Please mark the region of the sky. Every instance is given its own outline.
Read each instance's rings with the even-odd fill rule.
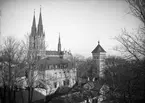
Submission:
[[[61,42],[62,46],[62,50],[70,50],[74,54],[80,54],[86,57],[90,57],[93,50],[98,44],[98,41],[100,41],[100,45],[104,48],[108,55],[120,55],[113,48],[120,44],[113,38],[121,33],[121,29],[124,28],[131,32],[132,30],[136,28],[140,25],[140,21],[136,18],[130,14],[129,5],[123,0],[0,0],[1,20],[1,39],[6,37],[11,36],[19,40],[26,40],[25,35],[30,34],[32,23],[35,8],[36,26],[38,22],[40,10],[40,4],[41,6],[42,18],[44,31],[46,36],[45,38],[47,50],[57,50],[57,48],[59,33],[60,31]]]

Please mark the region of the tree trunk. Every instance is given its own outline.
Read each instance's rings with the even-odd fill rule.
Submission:
[[[124,91],[123,95],[124,103],[128,103],[126,99],[126,96]]]
[[[9,86],[8,88],[8,97],[9,103],[11,103],[11,90]]]
[[[14,88],[13,92],[13,96],[14,94],[13,99],[14,103],[16,103],[16,90]]]
[[[31,99],[30,97],[32,103],[33,96],[33,93],[34,89],[35,88],[31,87]]]
[[[33,92],[33,88],[32,87],[28,87],[28,103],[32,103]]]
[[[0,103],[3,103],[3,88],[0,87]]]
[[[132,98],[130,85],[131,85],[130,81],[128,81],[128,93],[129,99],[129,103],[132,103]]]
[[[11,103],[11,58],[10,56],[8,63],[9,61],[9,68],[8,66],[9,70],[9,75],[8,88],[8,95],[9,103]]]
[[[31,96],[30,98],[31,94],[30,87],[28,87],[28,103],[31,103]]]
[[[20,92],[22,100],[21,99],[22,103],[24,103],[23,91],[22,89]]]
[[[4,103],[6,103],[6,94],[7,90],[6,92],[6,86],[4,84],[4,99],[3,97]]]

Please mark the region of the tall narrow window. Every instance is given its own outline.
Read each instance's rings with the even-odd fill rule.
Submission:
[[[55,78],[57,78],[57,71],[55,74]]]
[[[57,88],[57,82],[54,82],[54,88]]]

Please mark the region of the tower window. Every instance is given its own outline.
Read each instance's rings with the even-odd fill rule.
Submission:
[[[57,88],[57,82],[54,82],[54,88]]]
[[[94,55],[93,58],[94,59],[99,59],[99,56]]]

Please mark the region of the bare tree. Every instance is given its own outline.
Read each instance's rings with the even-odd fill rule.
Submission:
[[[117,47],[117,50],[124,53],[126,57],[126,59],[130,59],[135,58],[137,60],[139,60],[145,57],[145,39],[144,35],[137,33],[139,34],[134,33],[130,33],[125,30],[127,29],[123,29],[122,32],[122,34],[114,38],[121,43],[121,45],[118,49]]]
[[[96,63],[94,62],[95,61],[90,58],[89,58],[87,59],[86,59],[82,61],[76,61],[78,62],[77,73],[78,78],[85,78],[91,81],[95,78],[97,78],[98,74],[98,69]]]
[[[122,34],[116,37],[114,38],[121,43],[121,47],[116,49],[122,52],[124,52],[125,56],[129,59],[135,58],[136,60],[140,60],[145,57],[145,35],[144,37],[145,33],[145,1],[143,0],[126,0],[130,7],[130,8],[132,15],[133,15],[139,19],[143,24],[142,26],[138,28],[138,30],[132,33],[127,32],[126,29],[122,29]]]
[[[17,77],[20,77],[21,73],[24,72],[23,65],[24,67],[24,60],[25,56],[23,52],[24,50],[24,49],[20,42],[16,41],[14,38],[10,37],[8,37],[4,42],[4,43],[1,53],[2,54],[0,58],[1,62],[0,60],[1,69],[0,67],[1,71],[0,69],[1,74],[2,86],[4,89],[3,94],[4,92],[3,98],[3,102],[7,102],[5,101],[6,99],[6,95],[8,92],[9,102],[15,102],[16,98],[16,89]]]
[[[145,95],[144,88],[145,83],[143,77],[144,79],[145,73],[144,68],[145,50],[145,1],[143,0],[126,0],[130,7],[130,8],[132,15],[139,19],[142,23],[144,25],[142,25],[134,32],[130,33],[125,30],[127,29],[123,29],[122,32],[122,34],[114,38],[121,43],[121,48],[118,48],[116,49],[124,53],[126,58],[131,62],[128,62],[122,65],[118,66],[114,66],[109,69],[112,69],[114,68],[115,71],[112,72],[110,76],[115,84],[119,85],[118,86],[118,91],[120,88],[120,91],[118,92],[122,93],[124,100],[129,100],[129,102],[132,102],[133,99],[145,100],[142,97]],[[115,78],[116,75],[118,80],[117,81],[121,80],[123,82],[114,82],[115,80]],[[130,59],[135,58],[135,61],[130,60]],[[135,96],[139,93],[140,95],[141,96]],[[111,75],[114,74],[115,76],[113,76]],[[115,70],[116,67],[117,71]],[[141,98],[139,99],[138,97],[139,97]],[[119,71],[118,73],[116,72]],[[124,85],[125,84],[127,85]]]
[[[145,1],[143,0],[125,0],[129,3],[130,9],[131,11],[134,16],[141,20],[145,27]]]
[[[105,82],[110,88],[108,99],[118,102],[135,103],[137,103],[134,101],[138,100],[142,101],[144,98],[144,79],[143,79],[145,76],[144,65],[144,61],[139,62],[133,61],[128,61],[123,58],[111,56],[112,57],[108,57],[105,62],[106,62],[105,80]]]

